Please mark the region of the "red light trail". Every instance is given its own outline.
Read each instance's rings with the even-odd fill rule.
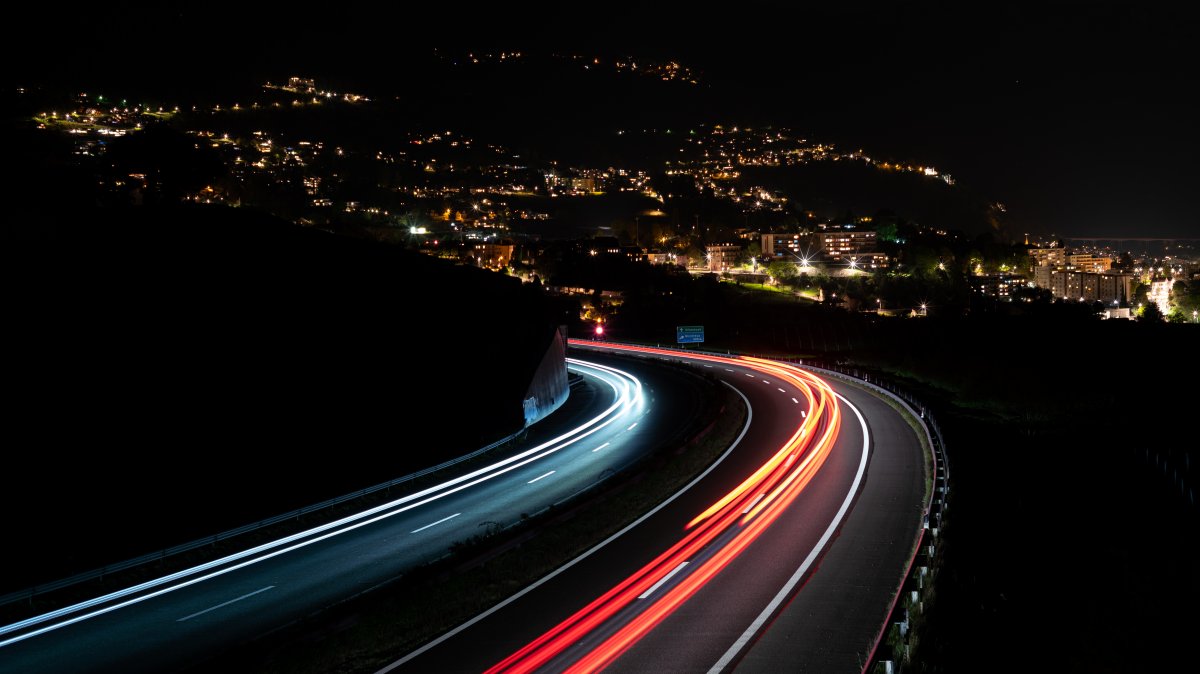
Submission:
[[[683,604],[744,551],[767,529],[804,489],[828,457],[840,429],[840,405],[828,384],[813,374],[789,364],[750,357],[724,357],[631,346],[605,345],[613,350],[738,365],[792,384],[804,395],[810,411],[791,436],[769,459],[743,482],[687,523],[684,537],[644,567],[546,633],[487,670],[488,674],[532,672],[546,665],[601,625],[614,621],[626,620],[598,645],[566,667],[566,672],[594,672],[607,666]],[[645,598],[686,566],[687,571],[680,580],[657,596]],[[633,603],[641,598],[640,608],[632,618],[627,616]]]

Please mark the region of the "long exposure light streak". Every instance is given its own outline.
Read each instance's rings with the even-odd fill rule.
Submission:
[[[803,395],[814,414],[797,416],[798,425],[791,437],[745,480],[686,524],[682,538],[644,567],[564,621],[489,669],[488,674],[532,672],[550,663],[603,624],[610,636],[570,663],[555,663],[569,672],[594,672],[608,665],[696,593],[762,534],[795,500],[827,459],[839,432],[841,415],[838,399],[827,383],[809,372],[785,363],[747,357],[729,358],[704,354],[686,355],[687,359],[739,365],[792,385]],[[604,345],[615,350],[680,359],[680,352],[642,347]],[[632,603],[662,587],[687,564],[687,572],[674,584],[630,610]]]
[[[172,592],[308,546],[400,514],[493,479],[560,451],[614,423],[634,418],[644,410],[645,401],[641,382],[634,376],[616,368],[577,359],[566,359],[573,370],[585,372],[613,388],[615,401],[598,415],[548,441],[504,459],[444,482],[349,516],[236,553],[91,599],[0,627],[0,636],[13,635],[0,640],[0,648]]]

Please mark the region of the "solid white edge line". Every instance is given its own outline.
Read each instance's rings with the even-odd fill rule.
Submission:
[[[246,594],[236,598],[211,607],[176,620],[176,622],[183,622],[229,605],[269,590],[274,588],[276,585],[271,585]]]
[[[753,417],[752,406],[744,394],[730,384],[723,382],[738,394],[747,406],[747,420],[742,430],[727,450],[703,472],[674,494],[644,515],[611,536],[539,580],[461,625],[376,672],[376,674],[386,674],[390,672],[443,643],[538,588],[582,561],[645,521],[686,492],[706,476],[728,457],[739,444],[747,432]]]
[[[572,431],[531,449],[466,475],[350,516],[237,553],[99,597],[0,627],[0,636],[9,633],[59,618],[219,567],[251,556],[248,560],[169,587],[139,596],[0,641],[1,648],[201,582],[269,559],[418,507],[493,478],[556,452],[597,432],[623,416],[625,411],[613,415],[619,408],[638,403],[641,399],[641,382],[635,377],[615,368],[581,360],[568,358],[570,364],[608,373],[617,377],[623,375],[634,384],[636,393],[630,399],[628,390],[622,391],[612,382],[593,374],[614,389],[618,400],[600,415]],[[487,476],[487,471],[524,458],[559,441],[564,444]],[[481,474],[485,477],[438,494],[437,490]],[[434,492],[432,497],[380,515],[376,514]],[[572,437],[607,416],[612,418],[576,437]],[[332,529],[336,530],[303,542],[307,536],[323,533]],[[303,541],[280,550],[274,549],[298,541]],[[355,523],[340,530],[335,529],[348,523]],[[630,382],[622,380],[622,385],[627,388]],[[252,556],[273,550],[260,557]]]
[[[448,516],[414,530],[409,533],[414,534],[423,531],[437,525],[445,522],[449,520],[457,517],[463,513],[455,513],[455,514]]]
[[[855,413],[862,427],[864,438],[860,464],[854,481],[839,510],[817,544],[794,573],[766,607],[718,661],[708,670],[708,674],[716,674],[722,671],[745,647],[791,593],[826,546],[848,511],[861,483],[868,463],[870,435],[865,419],[859,410],[843,396],[835,392],[835,395],[849,406]]]
[[[638,596],[638,599],[646,599],[666,583],[689,563],[688,561],[683,561],[676,567],[644,592]]]
[[[554,469],[548,472],[533,479],[528,481],[527,484],[532,484],[544,478],[548,477],[556,472]]]

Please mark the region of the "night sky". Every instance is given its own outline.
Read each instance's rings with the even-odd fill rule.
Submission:
[[[1199,24],[1191,11],[1142,3],[1042,3],[1020,7],[1001,2],[990,8],[933,3],[856,4],[838,9],[787,2],[737,2],[714,11],[687,4],[553,3],[486,9],[442,3],[385,9],[348,1],[312,10],[289,4],[270,8],[220,1],[159,6],[125,3],[31,12],[14,21],[35,40],[3,46],[16,86],[56,83],[72,86],[179,87],[183,82],[199,86],[308,73],[402,82],[413,56],[438,48],[479,49],[495,48],[672,58],[701,71],[714,103],[700,121],[787,125],[814,138],[932,165],[1008,208],[1008,229],[1072,237],[1200,237],[1200,218],[1191,198],[1200,179],[1193,38]]]

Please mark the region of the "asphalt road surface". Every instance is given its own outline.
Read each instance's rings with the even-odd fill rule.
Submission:
[[[393,579],[411,567],[443,556],[453,543],[481,532],[481,527],[504,526],[567,499],[633,461],[677,430],[700,400],[699,388],[682,376],[664,377],[658,368],[634,364],[638,377],[597,362],[572,361],[570,368],[590,381],[591,404],[572,406],[567,421],[552,416],[531,429],[529,439],[507,456],[417,493],[398,498],[371,511],[163,579],[50,614],[0,628],[0,672],[164,672],[191,666],[219,653]]]
[[[715,374],[745,396],[753,412],[743,438],[706,475],[629,530],[509,601],[384,669],[405,672],[560,671],[696,672],[719,671],[777,672],[782,671],[862,672],[905,574],[920,532],[927,496],[925,475],[931,470],[916,434],[892,407],[860,388],[819,379],[785,365],[579,342],[574,346],[686,362]]]

